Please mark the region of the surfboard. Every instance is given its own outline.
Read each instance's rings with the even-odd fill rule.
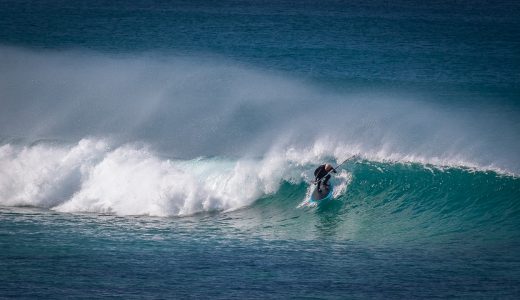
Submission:
[[[326,186],[322,184],[321,187],[321,192],[318,192],[317,187],[314,190],[310,197],[309,202],[318,204],[329,200],[332,199],[333,193],[333,185],[330,181],[328,186]]]

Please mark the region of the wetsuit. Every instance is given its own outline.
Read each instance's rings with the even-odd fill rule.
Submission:
[[[321,184],[321,180],[324,176],[325,177],[323,181],[324,185],[328,185],[328,182],[331,177],[331,176],[325,169],[325,165],[321,165],[314,171],[315,179],[318,183],[318,184],[317,188],[320,193],[321,189],[320,188]],[[335,173],[337,173],[335,169],[330,170]]]

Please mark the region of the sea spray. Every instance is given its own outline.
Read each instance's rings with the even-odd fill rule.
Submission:
[[[347,151],[366,154],[370,157],[421,160],[426,163],[435,158],[439,164],[461,161],[465,165],[485,166],[516,173],[520,170],[517,116],[519,111],[509,105],[462,102],[454,106],[434,101],[421,94],[389,92],[385,90],[338,90],[283,73],[215,56],[197,56],[148,52],[139,54],[106,54],[83,50],[34,50],[0,45],[0,65],[4,71],[0,75],[1,104],[0,117],[0,140],[21,139],[30,142],[42,139],[77,142],[90,136],[110,140],[115,144],[142,143],[167,156],[191,159],[201,156],[261,157],[275,147],[303,149],[320,146],[324,152]]]

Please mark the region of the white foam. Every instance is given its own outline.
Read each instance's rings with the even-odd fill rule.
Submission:
[[[103,141],[83,140],[73,147],[46,145],[41,144],[30,147],[18,147],[7,144],[0,147],[0,185],[1,205],[27,205],[43,207],[52,207],[68,199],[81,184],[82,179],[88,171],[89,167],[99,161],[106,150],[107,145]]]

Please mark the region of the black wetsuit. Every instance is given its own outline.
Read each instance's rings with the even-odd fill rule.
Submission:
[[[325,165],[320,165],[314,172],[314,173],[316,179],[314,180],[318,181],[318,187],[317,185],[318,191],[322,190],[320,188],[321,184],[321,180],[325,175],[325,177],[323,181],[324,185],[328,185],[328,182],[331,177],[331,176],[325,169]],[[335,169],[330,170],[335,173],[337,173]]]

